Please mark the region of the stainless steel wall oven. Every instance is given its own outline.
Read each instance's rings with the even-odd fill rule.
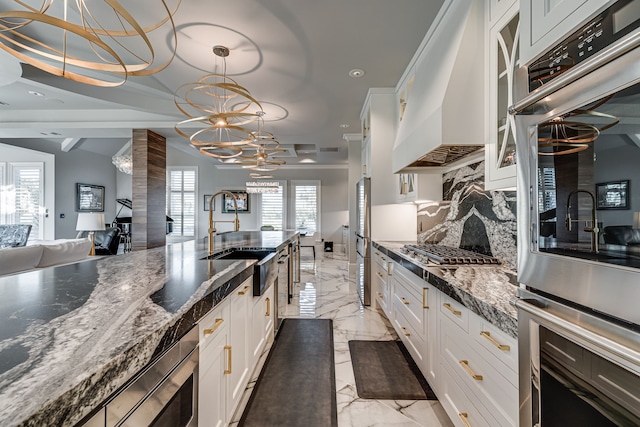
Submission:
[[[515,89],[521,99],[510,108],[516,116],[518,200],[518,278],[522,285],[517,302],[519,321],[521,426],[592,425],[640,425],[640,307],[640,219],[640,184],[640,0],[619,0],[602,4],[607,7],[535,61],[519,69]]]

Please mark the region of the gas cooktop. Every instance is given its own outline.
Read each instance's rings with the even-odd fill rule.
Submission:
[[[442,265],[497,265],[501,263],[499,259],[467,250],[441,245],[405,245],[401,252],[419,261],[430,263],[434,263]]]

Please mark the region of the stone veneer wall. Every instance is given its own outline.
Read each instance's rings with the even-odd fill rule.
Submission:
[[[484,191],[484,161],[456,169],[443,175],[443,201],[418,205],[418,242],[444,245],[466,249],[502,259],[507,266],[516,269],[517,252],[516,247],[516,191]]]

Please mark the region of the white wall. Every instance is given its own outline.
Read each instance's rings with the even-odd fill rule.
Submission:
[[[50,210],[50,218],[55,221],[55,239],[75,238],[78,233],[75,229],[77,220],[76,203],[76,183],[92,184],[105,186],[105,222],[110,223],[116,216],[116,170],[109,157],[77,149],[66,152],[60,151],[60,145],[54,142],[36,139],[21,139],[19,140],[1,141],[12,145],[55,155],[55,191],[49,194],[55,194],[55,208]],[[64,214],[64,218],[59,217]]]
[[[321,236],[315,236],[317,240],[333,241],[334,245],[342,243],[342,226],[349,223],[348,180],[348,169],[341,169],[287,169],[283,168],[274,173],[274,180],[286,180],[289,185],[292,180],[321,180]],[[167,147],[167,167],[192,166],[198,166],[198,220],[197,237],[201,238],[207,236],[208,222],[208,212],[204,211],[204,194],[213,194],[220,190],[241,190],[246,188],[246,182],[250,180],[248,170],[228,169],[216,169],[212,160],[204,156],[194,157],[172,147]],[[252,194],[250,201],[250,213],[239,215],[241,230],[258,229],[258,195]],[[233,220],[234,214],[221,214],[221,200],[220,195],[216,200],[216,207],[214,213],[214,219]],[[216,224],[216,228],[221,232],[231,230],[233,226],[229,223]],[[287,187],[287,196],[291,198],[291,189]]]
[[[46,240],[55,240],[55,156],[25,148],[0,143],[0,162],[44,162],[44,203],[43,208],[49,212],[45,217],[43,227],[44,233],[43,238]],[[30,236],[29,240],[37,239],[37,236]]]

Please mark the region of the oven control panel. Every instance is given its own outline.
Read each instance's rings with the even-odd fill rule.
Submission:
[[[620,0],[602,12],[563,41],[545,53],[537,60],[528,67],[529,85],[530,92],[538,88],[589,58],[640,27],[640,0]]]

